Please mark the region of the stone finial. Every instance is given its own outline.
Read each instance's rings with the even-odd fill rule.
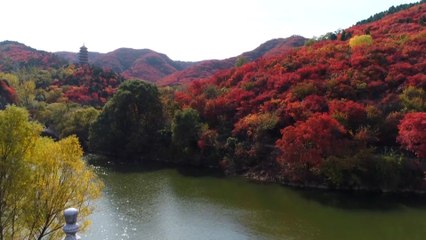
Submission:
[[[66,237],[65,236],[64,240],[79,240],[80,238],[77,234],[77,233],[79,229],[79,225],[77,222],[78,210],[74,208],[69,208],[64,211],[64,216],[66,224],[65,225],[63,228],[64,233],[65,231]]]

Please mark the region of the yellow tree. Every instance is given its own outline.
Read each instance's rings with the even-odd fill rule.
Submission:
[[[370,46],[373,42],[373,40],[371,36],[369,35],[358,35],[353,37],[352,37],[349,42],[350,47],[353,48],[361,46]]]
[[[26,221],[22,225],[29,230],[28,238],[39,239],[49,235],[49,239],[60,239],[62,233],[57,231],[63,226],[63,219],[62,214],[64,209],[71,207],[79,208],[79,217],[83,219],[91,213],[91,201],[99,197],[102,184],[97,178],[95,174],[85,163],[82,159],[83,152],[79,144],[77,137],[72,136],[56,142],[48,138],[39,138],[36,143],[34,148],[30,155],[29,161],[32,171],[31,180],[32,190],[27,194],[28,200],[24,210],[24,216],[22,219]],[[88,225],[88,221],[83,221],[83,228]]]
[[[20,228],[17,225],[16,221],[20,216],[22,207],[26,201],[20,197],[26,193],[26,187],[25,180],[28,179],[30,169],[25,165],[25,159],[29,151],[33,148],[38,137],[41,131],[41,126],[33,122],[28,122],[28,114],[25,110],[14,107],[7,107],[4,111],[0,111],[0,197],[0,240],[7,239],[14,239],[16,230]]]
[[[25,110],[15,107],[9,107],[5,110],[0,112],[0,130],[3,134],[0,138],[0,162],[1,166],[0,177],[0,213],[1,217],[0,228],[0,240],[7,239],[42,239],[46,236],[50,239],[60,239],[62,234],[59,230],[63,224],[62,211],[69,207],[75,207],[79,209],[83,222],[83,228],[89,223],[83,219],[91,213],[90,202],[100,196],[102,184],[95,174],[85,163],[82,159],[83,152],[75,136],[69,137],[57,142],[39,136],[41,126],[37,123],[28,121],[28,114]]]

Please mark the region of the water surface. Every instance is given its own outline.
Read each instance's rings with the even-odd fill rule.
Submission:
[[[332,240],[336,239],[361,240],[393,239],[398,240],[424,240],[426,235],[426,198],[410,196],[399,197],[391,196],[341,193],[310,190],[299,190],[277,185],[268,185],[251,183],[241,178],[225,178],[196,169],[183,171],[175,168],[153,168],[147,169],[115,170],[100,168],[99,172],[106,185],[103,197],[96,203],[97,209],[91,218],[92,224],[89,231],[82,235],[84,239],[105,240],[132,239],[136,240],[161,239],[202,240],[214,239],[229,240],[257,239],[274,240]]]

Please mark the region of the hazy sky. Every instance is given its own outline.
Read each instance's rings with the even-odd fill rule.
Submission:
[[[77,51],[84,42],[90,51],[107,52],[122,47],[139,48],[147,48],[166,54],[174,60],[185,60],[220,59],[230,57],[255,48],[262,43],[273,38],[287,37],[296,34],[308,37],[319,36],[327,32],[349,27],[358,21],[367,18],[371,15],[387,9],[393,5],[415,2],[410,0],[263,0],[104,0],[1,0],[0,27],[0,41],[7,40],[18,41],[37,49],[48,51]]]

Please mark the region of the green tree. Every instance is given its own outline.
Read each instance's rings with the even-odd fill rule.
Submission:
[[[78,138],[83,147],[88,147],[89,130],[91,125],[97,118],[99,114],[99,110],[98,110],[93,107],[78,107],[68,113],[65,117],[60,134],[61,138],[69,136],[75,134]]]
[[[242,56],[238,57],[235,63],[235,67],[240,67],[247,63],[248,62],[247,58],[243,57],[245,56]]]
[[[197,142],[199,139],[202,127],[200,120],[199,113],[195,110],[191,108],[187,108],[176,112],[172,124],[172,141],[174,145],[181,153],[186,154],[190,154],[194,153],[197,149]]]
[[[59,138],[62,138],[73,135],[76,135],[85,149],[88,147],[88,141],[90,125],[95,121],[100,111],[92,107],[82,106],[78,104],[74,103],[54,103],[50,104],[40,104],[38,111],[34,115],[36,119],[46,126],[55,133],[56,133]]]
[[[90,131],[89,140],[90,148],[96,152],[116,156],[132,156],[149,154],[154,153],[154,149],[158,151],[158,145],[160,138],[160,131],[164,125],[163,115],[159,92],[156,86],[139,80],[130,80],[121,84],[116,93],[107,103],[99,116],[92,126]]]
[[[40,105],[38,110],[34,115],[36,119],[44,125],[56,131],[58,131],[62,128],[60,126],[64,121],[66,116],[72,106],[68,104],[59,102],[57,103],[48,104],[44,105]]]

